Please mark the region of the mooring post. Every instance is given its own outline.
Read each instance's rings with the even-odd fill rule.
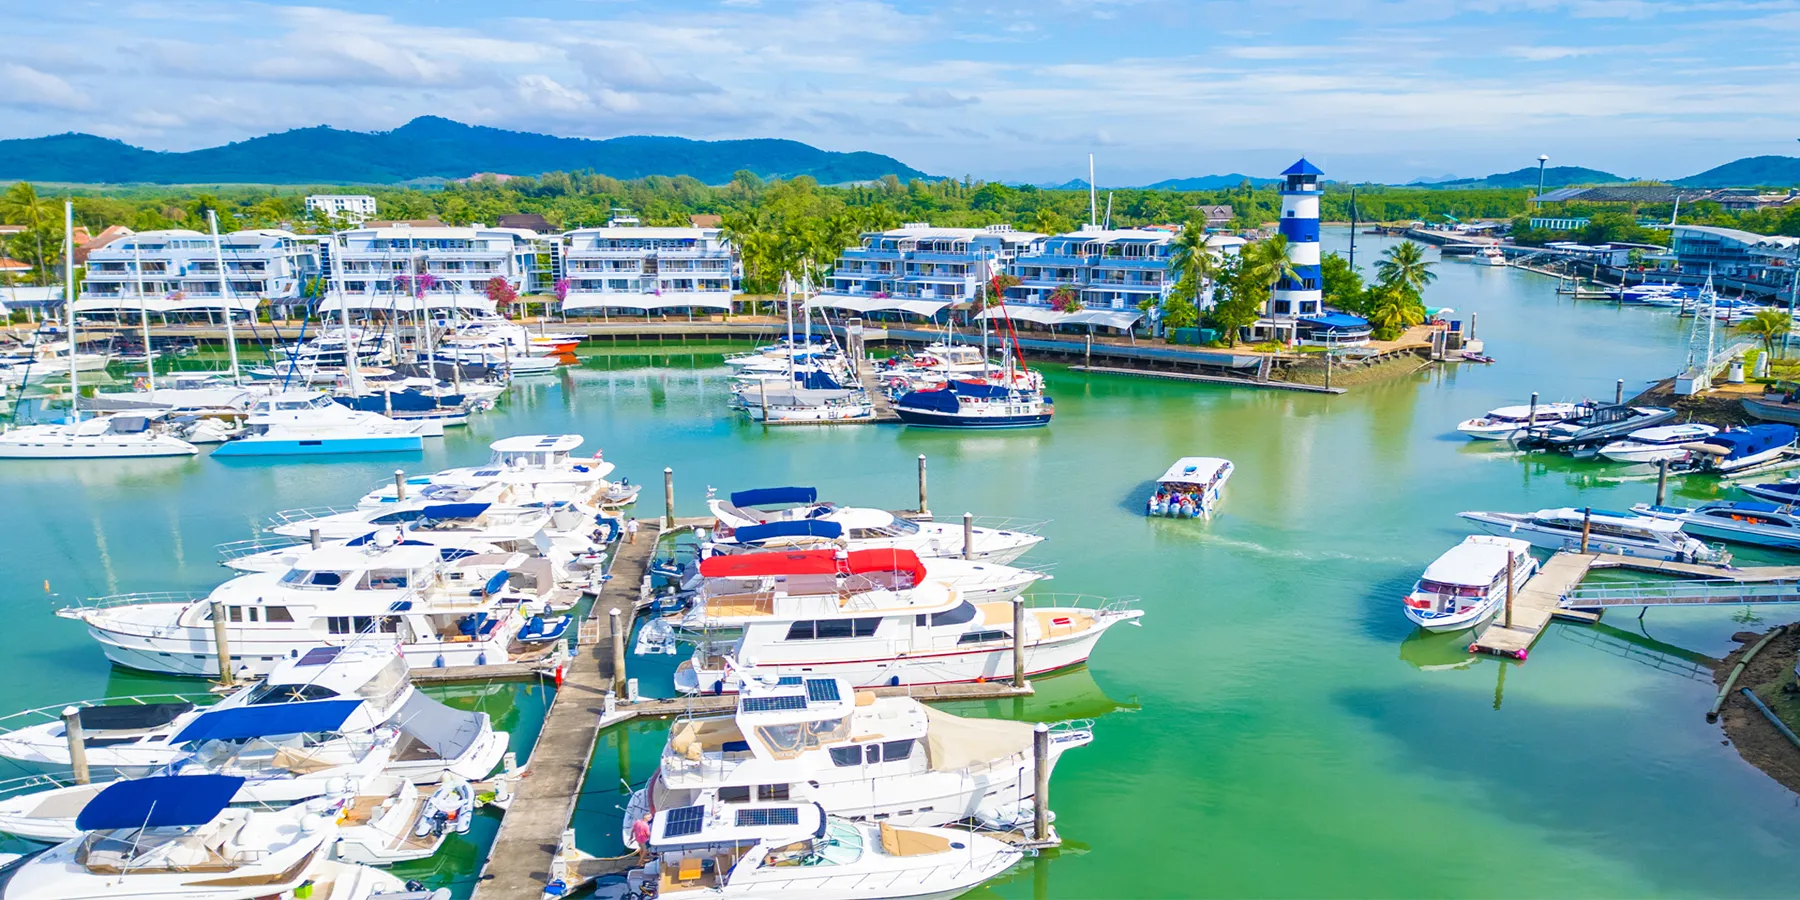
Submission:
[[[1532,435],[1535,424],[1535,411],[1538,405],[1538,400],[1539,396],[1538,392],[1533,392],[1531,395],[1526,426],[1526,434],[1528,438]]]
[[[1024,653],[1025,636],[1025,601],[1023,596],[1015,596],[1012,601],[1013,607],[1013,687],[1019,689],[1024,688],[1026,677],[1026,669]]]
[[[316,550],[320,549],[322,545],[322,539],[320,529],[316,527],[309,528],[309,536],[311,549]]]
[[[1040,841],[1048,840],[1048,821],[1049,817],[1048,796],[1050,769],[1049,750],[1049,727],[1043,723],[1039,723],[1034,727],[1033,738],[1034,775],[1034,839]]]
[[[1507,557],[1506,588],[1504,614],[1504,626],[1508,628],[1512,626],[1515,591],[1515,580],[1514,571],[1516,559],[1515,551],[1509,550]]]
[[[674,492],[673,483],[672,468],[666,466],[663,471],[664,479],[665,506],[666,510],[664,524],[664,529],[673,529],[675,521]]]
[[[622,630],[622,614],[619,608],[611,608],[608,613],[611,630],[612,681],[614,695],[622,697],[625,685],[625,644],[626,638]]]
[[[1591,527],[1591,507],[1583,507],[1583,522],[1580,546],[1580,552],[1584,554],[1588,552],[1589,539]]]
[[[1669,459],[1665,457],[1659,460],[1659,470],[1655,501],[1656,506],[1664,505],[1666,498]]]
[[[220,601],[212,601],[211,607],[221,686],[230,687],[234,684],[227,634],[226,605]]]
[[[1624,403],[1623,402],[1624,379],[1621,378],[1616,380],[1615,395],[1615,405]]]
[[[78,708],[69,705],[62,712],[61,717],[64,723],[74,780],[78,784],[88,784],[90,780],[89,768],[85,753],[85,739],[80,721]]]
[[[405,472],[401,469],[394,470],[394,480],[396,488],[396,501],[406,501],[406,483]]]
[[[918,515],[923,516],[928,516],[929,512],[927,500],[927,459],[925,454],[919,454],[918,459]]]
[[[1471,312],[1469,322],[1469,327],[1467,336],[1467,340],[1472,341],[1476,339],[1476,329],[1478,313]]]
[[[974,559],[973,542],[974,530],[972,522],[972,513],[966,511],[963,516],[963,539],[964,543],[962,554],[964,560],[970,560]]]

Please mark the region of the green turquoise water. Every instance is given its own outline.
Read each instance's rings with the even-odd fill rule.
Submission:
[[[1764,624],[1795,618],[1780,607],[1615,614],[1600,628],[1553,625],[1524,665],[1467,655],[1467,635],[1419,636],[1400,613],[1400,599],[1424,566],[1467,533],[1454,513],[1467,509],[1527,510],[1577,501],[1617,507],[1649,499],[1654,485],[1590,463],[1517,456],[1455,436],[1454,422],[1541,391],[1545,400],[1611,396],[1615,377],[1634,391],[1682,364],[1688,324],[1669,313],[1558,298],[1549,278],[1446,261],[1427,302],[1477,313],[1494,365],[1438,369],[1332,396],[1198,386],[1046,369],[1059,414],[1050,429],[1006,434],[954,434],[886,427],[760,429],[729,414],[719,348],[669,347],[591,354],[580,368],[522,385],[496,410],[416,456],[292,463],[189,460],[118,463],[9,463],[0,468],[0,594],[10,603],[1,707],[23,708],[114,692],[165,690],[182,683],[111,672],[80,629],[50,612],[69,598],[127,590],[206,589],[224,578],[211,546],[243,537],[278,508],[348,502],[399,467],[418,472],[485,459],[487,441],[514,432],[580,431],[635,481],[654,485],[664,465],[674,468],[679,514],[702,514],[705,490],[808,483],[838,502],[894,507],[915,503],[914,458],[928,454],[933,511],[1046,519],[1049,540],[1025,561],[1054,564],[1052,590],[1143,598],[1144,626],[1109,632],[1088,667],[1044,682],[1033,699],[964,705],[962,712],[1034,719],[1095,718],[1095,744],[1063,757],[1051,793],[1066,848],[1025,864],[977,896],[1760,896],[1790,893],[1800,867],[1795,797],[1743,763],[1702,716],[1713,690],[1693,655],[1723,655],[1746,616]],[[576,820],[584,848],[614,854],[622,783],[640,783],[654,767],[667,726],[640,722],[604,734]],[[1145,519],[1139,511],[1153,479],[1177,456],[1229,456],[1238,467],[1212,522]],[[518,685],[458,691],[455,702],[496,713],[522,749],[541,723],[545,691]],[[444,857],[406,871],[465,891],[497,820],[486,818]],[[1372,260],[1379,243],[1362,237],[1358,255]],[[1712,496],[1700,485],[1676,496]]]

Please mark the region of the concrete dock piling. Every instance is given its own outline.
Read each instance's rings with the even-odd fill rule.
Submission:
[[[78,708],[71,706],[65,708],[61,714],[65,729],[74,781],[78,784],[90,784],[90,772],[85,753],[85,739],[80,721]]]
[[[928,516],[929,512],[927,500],[927,456],[921,453],[917,460],[918,492],[918,515],[923,516]]]
[[[227,633],[227,612],[225,604],[219,601],[211,601],[211,611],[216,647],[216,653],[220,676],[220,684],[225,687],[232,687],[234,683]]]

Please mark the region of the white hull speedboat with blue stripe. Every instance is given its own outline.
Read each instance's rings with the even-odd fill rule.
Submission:
[[[1681,522],[1640,513],[1581,508],[1552,508],[1530,513],[1470,511],[1457,514],[1492,534],[1523,539],[1533,546],[1553,551],[1577,551],[1585,544],[1587,552],[1691,563],[1726,565],[1730,554],[1686,534]]]
[[[442,436],[443,423],[429,420],[400,423],[377,413],[354,410],[341,405],[322,392],[296,391],[271,395],[258,401],[251,409],[243,435],[218,447],[213,455],[219,457],[268,456],[309,456],[360,453],[416,452],[422,450],[423,436]]]
[[[1790,507],[1759,501],[1711,501],[1692,508],[1639,504],[1633,507],[1636,512],[1680,522],[1684,531],[1692,534],[1736,543],[1790,550],[1800,550],[1800,515],[1795,515]]]
[[[1686,445],[1704,440],[1719,433],[1719,428],[1701,423],[1685,423],[1647,428],[1632,432],[1623,439],[1602,446],[1598,455],[1616,462],[1641,463],[1655,463],[1665,459],[1672,460],[1686,459],[1691,451]]]
[[[1525,540],[1475,534],[1442,555],[1427,568],[1404,601],[1406,617],[1429,632],[1453,632],[1471,628],[1492,617],[1504,604],[1509,581],[1507,572],[1509,559],[1512,565],[1511,585],[1516,593],[1536,571],[1538,565],[1530,552],[1531,544]]]

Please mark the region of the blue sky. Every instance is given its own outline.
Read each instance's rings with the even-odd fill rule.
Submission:
[[[973,3],[777,0],[594,0],[294,5],[183,0],[33,3],[4,0],[9,38],[0,62],[0,138],[84,130],[156,149],[190,149],[316,123],[380,131],[424,113],[500,127],[591,137],[652,133],[702,138],[788,137],[831,149],[881,151],[934,174],[1040,181],[1085,177],[1086,153],[1097,153],[1101,185],[1233,171],[1269,176],[1303,153],[1336,178],[1404,181],[1423,176],[1476,175],[1534,165],[1537,155],[1635,177],[1680,177],[1744,155],[1800,154],[1800,0],[1262,0],[1242,3],[1163,0],[979,0]]]

